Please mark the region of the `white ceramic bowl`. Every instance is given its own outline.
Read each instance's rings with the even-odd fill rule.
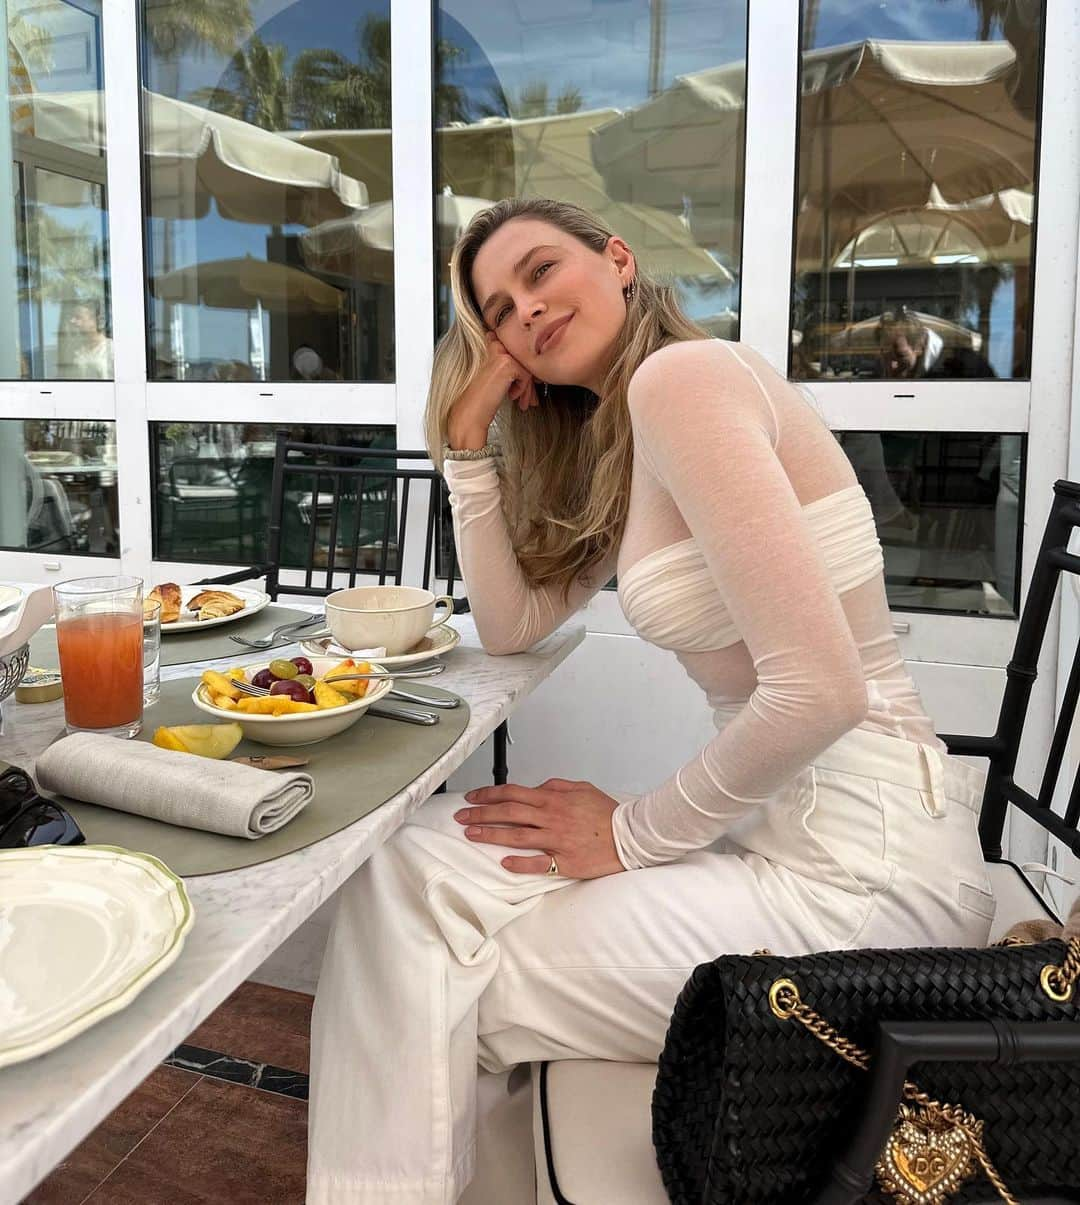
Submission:
[[[351,649],[385,648],[387,657],[407,653],[436,625],[442,623],[453,615],[454,601],[450,596],[437,596],[430,591],[416,587],[383,585],[354,587],[337,591],[326,596],[325,607],[327,625],[338,644]]]
[[[192,700],[198,708],[218,720],[239,722],[247,739],[267,745],[292,746],[312,744],[326,739],[348,729],[363,715],[369,705],[385,696],[393,686],[392,679],[370,682],[368,692],[364,697],[337,708],[281,716],[255,715],[219,708],[211,703],[207,687],[200,683],[192,693]],[[321,678],[342,662],[340,657],[311,658],[314,677]],[[249,681],[254,674],[267,666],[268,662],[244,666]],[[372,663],[372,669],[383,670],[382,666]]]

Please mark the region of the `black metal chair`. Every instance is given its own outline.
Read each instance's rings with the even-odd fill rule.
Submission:
[[[293,440],[287,430],[277,431],[265,562],[207,580],[216,584],[231,584],[263,576],[266,591],[274,601],[282,594],[321,599],[335,590],[366,582],[401,585],[412,564],[406,557],[407,534],[410,550],[422,530],[425,539],[417,583],[426,588],[446,576],[447,592],[452,595],[457,575],[456,547],[448,520],[444,522],[446,489],[442,476],[431,467],[404,467],[398,462],[427,461],[426,451],[314,444]],[[507,782],[508,723],[504,720],[493,732],[493,778],[496,785]],[[468,598],[455,599],[455,615],[469,612]],[[442,558],[446,574],[438,573]]]
[[[1080,484],[1062,480],[1054,484],[1054,499],[1022,613],[995,732],[992,736],[941,736],[952,754],[988,759],[989,768],[980,814],[979,835],[998,906],[990,941],[996,941],[1017,921],[1039,917],[1059,920],[1019,867],[1002,856],[1002,837],[1009,804],[1028,816],[1080,856],[1080,766],[1076,771],[1063,815],[1051,810],[1080,693],[1080,644],[1076,649],[1037,795],[1015,782],[1016,765],[1032,690],[1052,608],[1063,572],[1080,576],[1080,557],[1067,551],[1072,532],[1080,526]],[[663,1205],[667,1200],[652,1151],[650,1106],[656,1065],[577,1060],[545,1063],[533,1068],[533,1119],[538,1205]],[[896,1025],[883,1018],[862,1124],[849,1149],[838,1158],[835,1177],[814,1205],[850,1205],[862,1195],[850,1186],[865,1183],[892,1127],[908,1067],[917,1062],[969,1059],[992,1062],[1000,1058],[998,1035],[988,1024],[974,1035],[970,1025],[949,1022]],[[1034,1060],[1052,1048],[1054,1058],[1080,1058],[1080,1026],[1063,1035],[1050,1024],[1025,1026],[1014,1054]],[[1000,1198],[986,1185],[986,1205]],[[1060,1205],[1057,1198],[1031,1205]]]

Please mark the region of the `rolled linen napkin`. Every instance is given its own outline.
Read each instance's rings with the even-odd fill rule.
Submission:
[[[36,761],[35,775],[41,788],[49,792],[181,826],[255,840],[284,826],[311,801],[314,791],[312,776],[301,772],[275,773],[236,764],[163,749],[142,741],[127,741],[95,733],[72,733],[53,744]]]

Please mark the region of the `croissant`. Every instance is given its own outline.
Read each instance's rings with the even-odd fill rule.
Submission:
[[[227,617],[243,609],[246,604],[241,598],[227,591],[207,590],[201,592],[189,601],[188,608],[198,612],[200,622],[211,619]]]
[[[160,624],[177,622],[180,616],[181,608],[181,593],[179,585],[175,583],[169,582],[156,585],[147,596],[147,602],[157,602],[161,603]]]

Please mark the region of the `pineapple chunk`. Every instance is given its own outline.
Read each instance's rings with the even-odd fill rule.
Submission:
[[[346,705],[351,701],[348,697],[323,681],[316,681],[313,689],[318,709],[330,709]]]
[[[241,698],[243,693],[234,683],[232,679],[212,670],[205,670],[202,675],[201,680],[207,687],[211,696],[222,695],[235,700]]]
[[[360,679],[351,681],[335,682],[328,685],[340,694],[349,695],[359,698],[365,695],[369,685],[368,681]],[[370,672],[370,666],[368,662],[356,662],[350,658],[327,671],[323,678],[329,678],[341,674]]]

